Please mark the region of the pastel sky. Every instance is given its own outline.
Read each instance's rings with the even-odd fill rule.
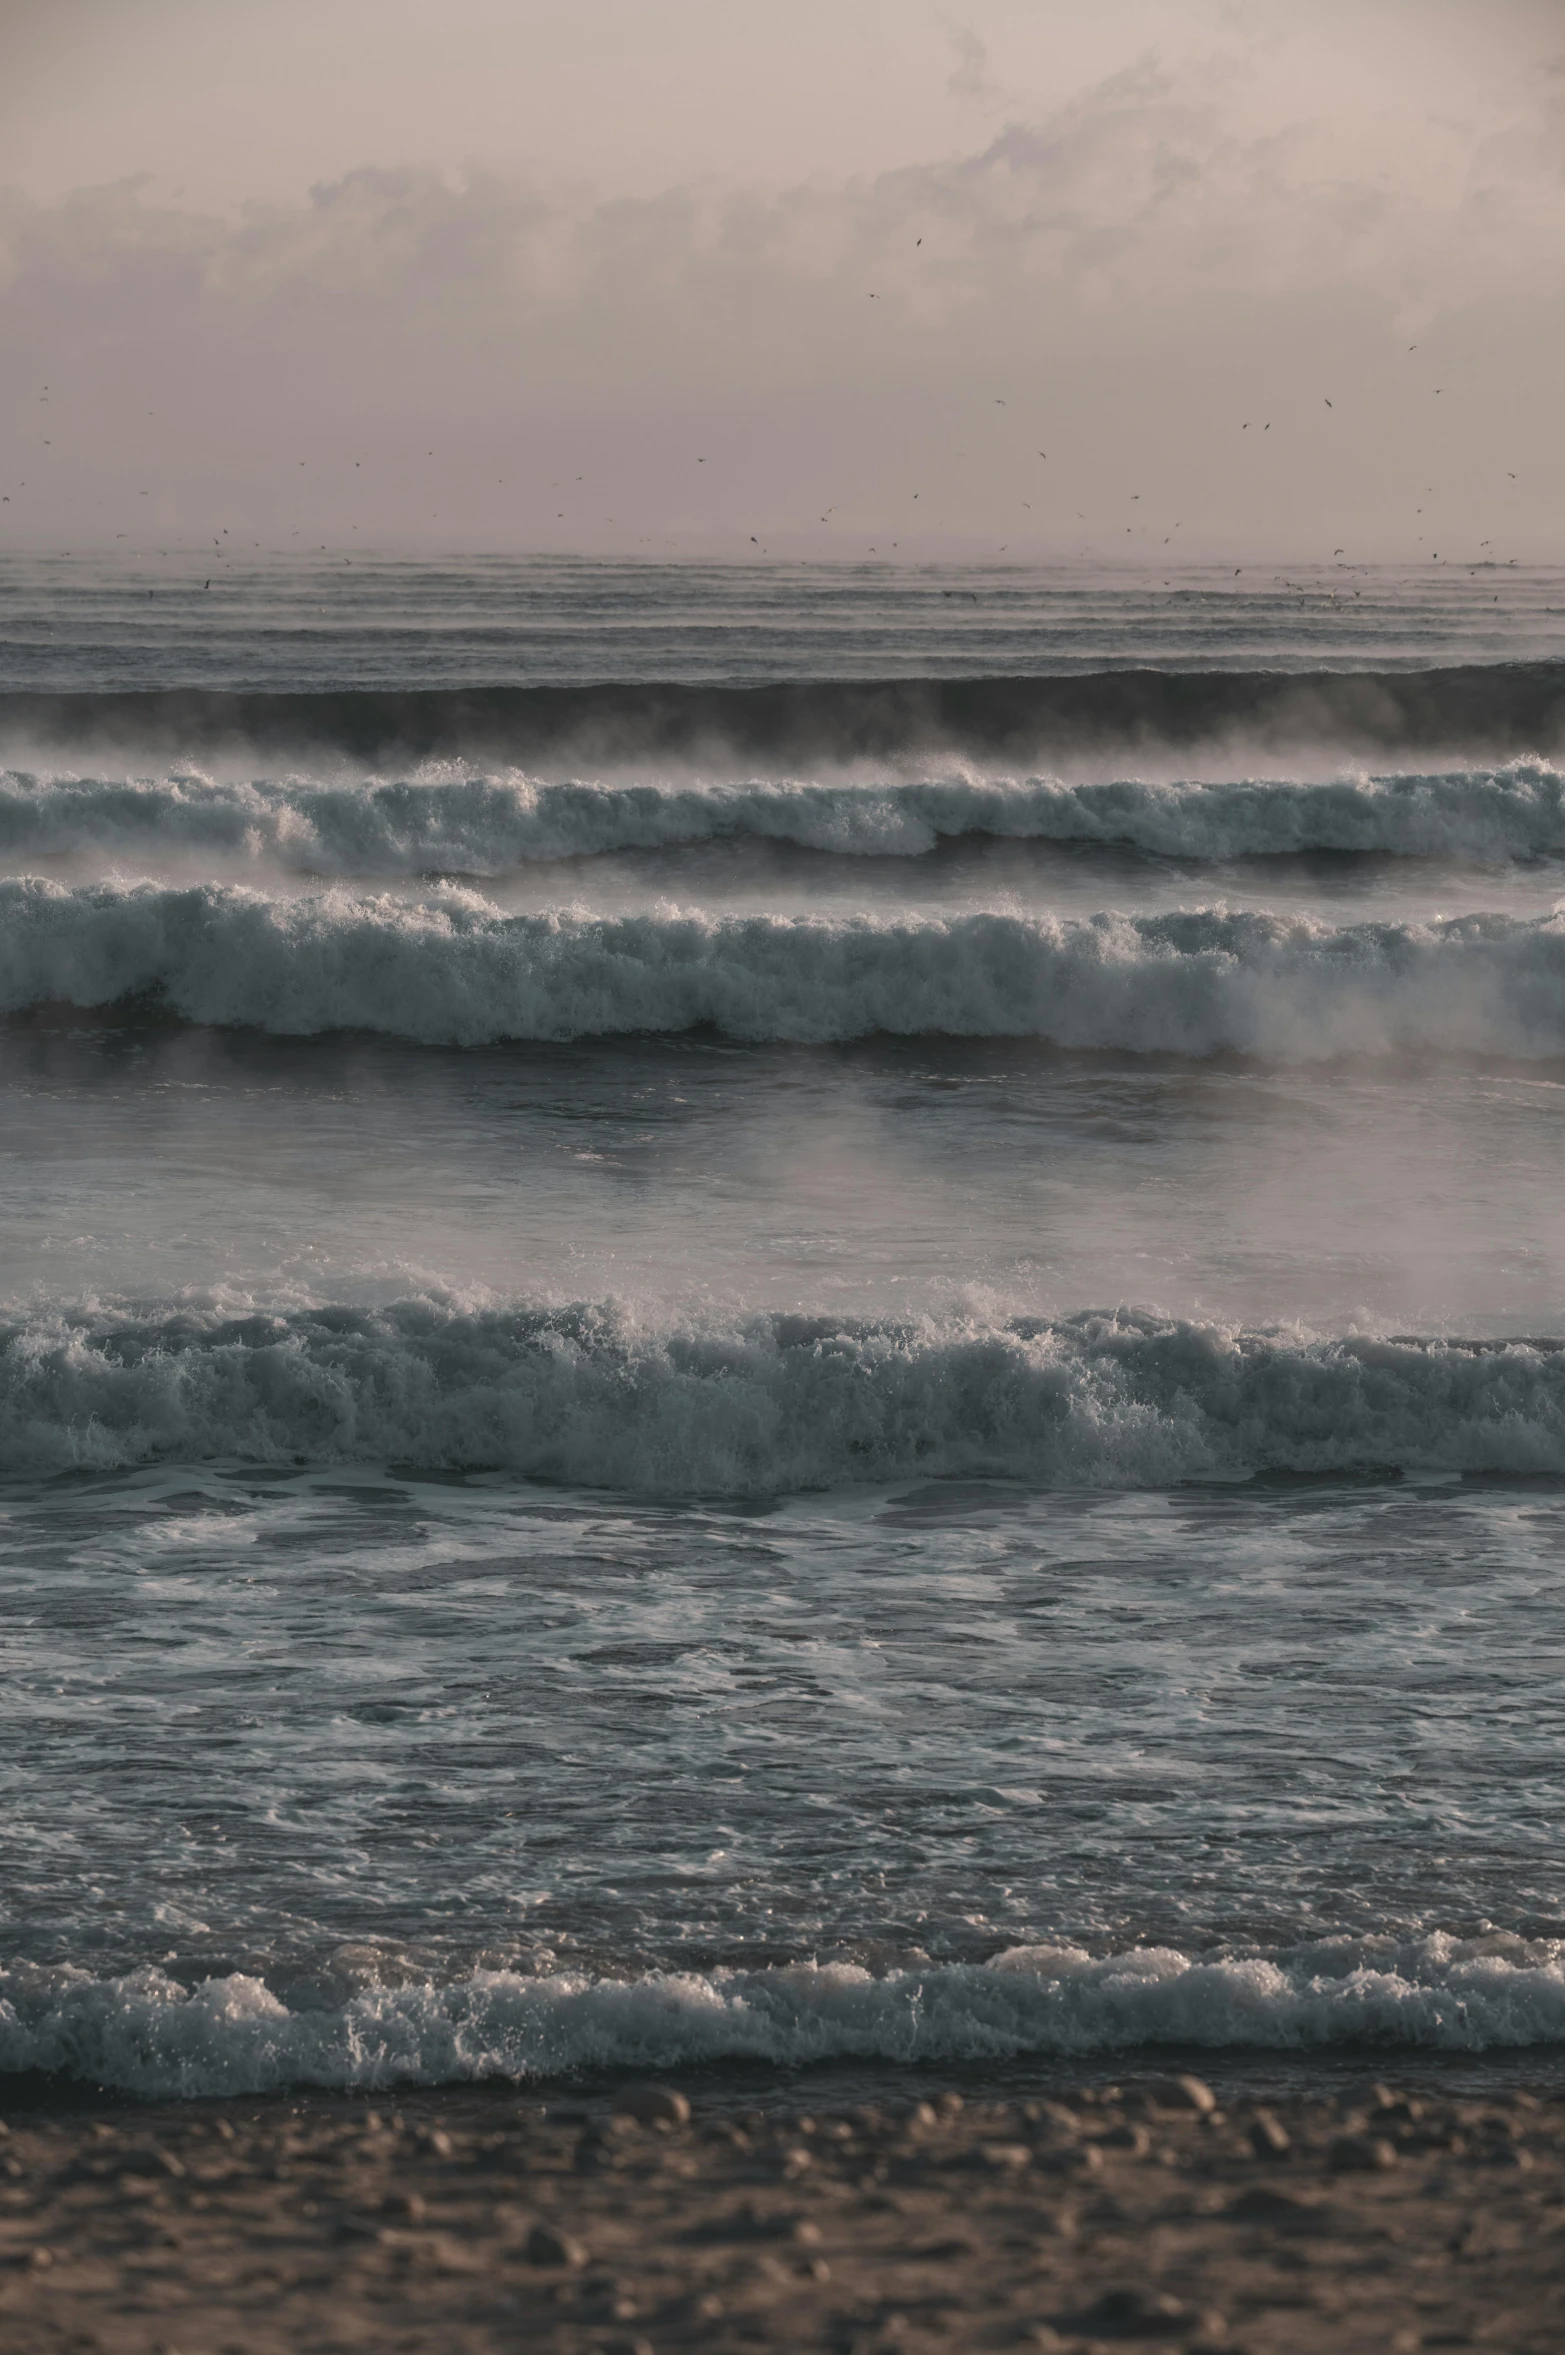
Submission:
[[[1565,0],[982,0],[952,8],[879,0],[141,0],[0,1],[0,547],[230,545],[926,556],[940,551],[1170,562],[1181,554],[1460,562],[1565,557]]]

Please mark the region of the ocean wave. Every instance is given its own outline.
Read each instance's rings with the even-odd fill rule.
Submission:
[[[573,911],[504,916],[476,892],[448,889],[418,899],[325,895],[277,901],[241,887],[90,886],[21,879],[0,882],[0,1010],[52,1002],[94,1007],[150,996],[188,1020],[296,1035],[357,1028],[443,1046],[677,1031],[708,1025],[738,1040],[820,1042],[887,1034],[1041,1038],[1067,1048],[1204,1056],[1232,1051],[1283,1060],[1416,1050],[1551,1056],[1565,1052],[1565,912],[1528,920],[1497,915],[1338,927],[1303,917],[1216,909],[1078,920],[981,912],[946,918],[725,916],[665,909],[614,917]]]
[[[0,857],[126,856],[267,861],[289,871],[318,875],[504,874],[527,863],[736,840],[776,841],[845,856],[922,856],[943,839],[971,836],[1133,848],[1152,855],[1204,861],[1325,851],[1495,863],[1565,854],[1565,775],[1534,761],[1481,770],[1357,776],[1312,784],[1285,780],[1073,782],[957,775],[889,780],[543,781],[523,775],[459,776],[335,783],[306,777],[233,782],[191,775],[123,779],[0,773]]]
[[[795,2069],[817,2062],[997,2062],[1024,2056],[1123,2054],[1161,2046],[1306,2052],[1361,2047],[1476,2053],[1565,2042],[1565,1945],[1497,1936],[1466,1942],[1439,1934],[1413,1942],[1340,1939],[1298,1952],[1202,1959],[1146,1947],[1098,1958],[1071,1946],[1017,1948],[987,1964],[930,1965],[876,1976],[852,1963],[649,1975],[623,1981],[575,1973],[476,1972],[456,1982],[364,1987],[334,2006],[292,2008],[259,1977],[235,1973],[187,1987],[154,1968],[113,1980],[74,1969],[0,1971],[0,2073],[43,2070],[150,2098],[255,2093],[292,2085],[372,2088],[485,2080],[546,2081],[589,2070],[676,2071],[741,2061]]]
[[[1054,1486],[1148,1487],[1276,1473],[1343,1475],[1386,1469],[1565,1476],[1565,1346],[1532,1339],[1489,1344],[1353,1337],[1309,1340],[1121,1312],[1056,1320],[859,1322],[769,1314],[722,1321],[647,1323],[614,1306],[470,1309],[425,1299],[379,1309],[326,1307],[269,1314],[86,1308],[13,1317],[0,1325],[0,1476],[120,1469],[160,1462],[412,1463],[425,1468],[489,1469],[616,1492],[756,1496],[916,1477],[995,1476]]]
[[[1024,676],[818,680],[740,687],[667,682],[518,687],[345,688],[307,692],[177,689],[124,692],[0,692],[0,741],[79,746],[112,742],[185,749],[317,747],[368,760],[435,754],[500,756],[523,762],[568,746],[585,756],[686,758],[717,746],[769,758],[846,760],[941,747],[1022,759],[1046,747],[1188,744],[1233,736],[1261,742],[1480,749],[1489,756],[1552,751],[1565,737],[1565,665],[1555,662],[1326,671],[1118,668]]]

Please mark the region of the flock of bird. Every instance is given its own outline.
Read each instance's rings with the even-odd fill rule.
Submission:
[[[864,541],[862,548],[853,552],[882,558],[900,552],[900,540],[883,532],[875,542]],[[1478,557],[1466,559],[1468,569],[1477,569],[1503,561],[1514,566],[1518,560],[1514,557],[1502,560],[1494,558],[1492,535],[1480,539]],[[1074,510],[1075,520],[1088,524],[1088,543],[1075,552],[1084,558],[1102,557],[1107,551],[1101,546],[1092,544],[1094,527],[1084,510]],[[576,474],[567,485],[564,478],[555,478],[550,488],[570,494],[586,485],[587,477]],[[818,516],[816,528],[833,531],[832,517],[840,512],[836,505],[828,505]],[[748,533],[746,543],[764,557],[771,552],[761,534]],[[1161,538],[1161,548],[1173,547],[1178,533],[1185,528],[1181,518]],[[1337,545],[1332,552],[1332,562],[1346,561],[1349,553],[1345,545]],[[220,536],[214,537],[213,546],[222,553],[222,542],[232,537],[228,527],[221,527]],[[1139,522],[1134,519],[1123,524],[1123,536],[1136,537]],[[564,522],[573,520],[570,506],[555,511],[554,520]],[[651,548],[663,535],[642,534],[638,543]],[[923,499],[923,485],[906,497],[909,508]],[[1033,500],[1018,500],[1019,511],[1030,515],[1035,512]],[[50,403],[51,387],[45,384],[37,398],[42,406]],[[1454,561],[1431,547],[1429,561],[1437,563]],[[1337,416],[1334,398],[1321,394],[1324,408]],[[1272,432],[1274,422],[1268,418],[1260,426],[1258,439]],[[1142,504],[1144,495],[1140,491],[1128,494],[1129,506]],[[615,517],[590,518],[592,529],[600,522],[614,527]],[[993,395],[992,406],[1009,408],[1007,396]],[[1238,429],[1240,435],[1251,432],[1254,420],[1241,420]],[[1000,542],[991,553],[1004,556],[1010,549],[1010,542]],[[1034,445],[1037,460],[1049,464],[1049,452]],[[0,506],[14,505],[11,492],[0,493]],[[693,461],[698,468],[709,463],[706,454],[696,454]],[[304,526],[293,528],[289,537],[295,540],[304,538]],[[39,436],[44,449],[53,449],[53,436]],[[1513,484],[1519,480],[1518,471],[1506,469],[1506,479]],[[29,478],[21,478],[17,484],[17,494],[29,488]],[[136,494],[140,498],[151,498],[150,487],[139,487]],[[1143,522],[1141,528],[1143,538],[1155,538],[1155,527],[1149,531]],[[1444,397],[1444,386],[1433,386],[1433,397]],[[1415,508],[1415,517],[1422,520],[1426,512],[1421,504]],[[1435,485],[1427,485],[1424,496],[1436,497]],[[364,461],[356,458],[353,462],[354,470],[363,471]],[[128,540],[128,531],[116,532],[115,540]],[[429,461],[437,458],[434,446],[425,452]],[[1415,533],[1416,544],[1424,545],[1425,533]],[[308,471],[308,460],[298,459],[299,469]],[[879,292],[871,291],[866,299],[880,301]],[[1242,577],[1244,566],[1235,567],[1234,578]],[[1407,346],[1410,355],[1420,349],[1417,343]],[[498,487],[505,487],[506,477],[496,477]],[[943,519],[937,519],[933,529],[943,529]],[[438,520],[440,510],[432,510],[432,520]],[[586,524],[589,519],[583,516],[575,519]],[[355,524],[349,527],[356,534],[359,527]],[[1113,527],[1117,537],[1121,527]],[[251,544],[259,550],[260,541]],[[954,453],[959,460],[963,453]]]

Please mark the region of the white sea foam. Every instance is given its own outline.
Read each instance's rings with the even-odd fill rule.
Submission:
[[[1161,2046],[1308,2051],[1360,2046],[1475,2052],[1555,2044],[1565,2038],[1565,1945],[1497,1937],[1465,1943],[1440,1934],[1412,1942],[1339,1940],[1300,1952],[1197,1959],[1169,1949],[1140,1948],[1098,1959],[1075,1947],[1023,1947],[983,1965],[931,1965],[877,1976],[851,1963],[604,1979],[581,1973],[478,1972],[455,1982],[365,1987],[335,2006],[291,2007],[258,1978],[235,1974],[186,1987],[153,1967],[113,1980],[70,1969],[0,1971],[0,2072],[45,2070],[151,2097],[251,2093],[291,2084],[354,2087],[554,2078],[582,2070],[679,2070],[737,2061],[793,2068],[822,2061],[993,2062],[1025,2055],[1086,2055]]]
[[[1550,1057],[1565,1052],[1565,912],[1528,920],[1497,915],[1354,926],[1220,908],[1151,916],[1078,919],[976,912],[952,918],[726,916],[668,910],[610,917],[574,911],[505,917],[475,893],[449,890],[416,901],[327,895],[278,902],[239,887],[81,886],[25,879],[0,883],[0,1009],[53,1001],[93,1007],[151,994],[190,1020],[300,1034],[355,1027],[442,1045],[680,1030],[707,1024],[741,1040],[831,1041],[881,1033],[1041,1037],[1067,1047],[1206,1056],[1228,1050],[1282,1059],[1426,1049]]]
[[[1044,1484],[1139,1487],[1278,1471],[1323,1475],[1382,1467],[1565,1475],[1565,1348],[1537,1342],[1473,1344],[1363,1339],[1312,1340],[1123,1314],[1048,1322],[859,1324],[769,1314],[725,1323],[642,1325],[610,1309],[482,1311],[412,1301],[383,1310],[320,1309],[234,1319],[214,1310],[145,1316],[103,1310],[36,1316],[0,1326],[0,1476],[117,1468],[162,1461],[361,1462],[504,1468],[518,1474],[622,1491],[754,1495],[918,1476],[996,1474]]]
[[[1565,775],[1549,764],[1529,760],[1491,768],[1347,776],[1320,783],[1270,779],[1084,782],[957,773],[927,778],[544,780],[525,774],[431,770],[411,780],[334,782],[307,776],[232,782],[200,773],[113,778],[10,770],[0,774],[0,857],[29,858],[83,853],[271,862],[297,872],[326,875],[502,874],[526,862],[744,838],[780,841],[843,855],[919,856],[944,838],[978,834],[1064,843],[1125,844],[1151,854],[1205,860],[1323,851],[1499,862],[1565,853]]]

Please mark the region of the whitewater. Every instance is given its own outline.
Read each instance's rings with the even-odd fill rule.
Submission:
[[[1543,918],[1429,916],[1419,923],[1341,925],[1221,906],[1153,917],[1106,913],[1085,921],[991,911],[954,918],[735,916],[665,909],[609,918],[571,907],[541,916],[501,916],[479,895],[452,890],[418,902],[339,896],[279,903],[239,888],[69,887],[34,878],[0,884],[0,1006],[13,1011],[53,1002],[92,1007],[151,998],[191,1021],[300,1034],[357,1029],[450,1046],[712,1028],[734,1039],[824,1041],[892,1034],[1046,1038],[1059,1046],[1202,1056],[1232,1051],[1286,1058],[1419,1048],[1557,1058],[1565,1046],[1565,905]]]
[[[1398,2067],[1565,2058],[1565,1905],[1559,1876],[1565,1507],[1565,581],[1545,571],[1134,576],[816,568],[230,560],[216,580],[174,557],[0,561],[0,1794],[0,2076],[173,2096],[651,2071],[1007,2069],[1158,2051],[1398,2055]]]
[[[36,1474],[186,1460],[379,1464],[392,1459],[654,1493],[754,1496],[914,1476],[989,1476],[1049,1485],[1146,1487],[1274,1472],[1351,1473],[1377,1469],[1565,1475],[1565,1342],[1455,1343],[1252,1334],[1123,1314],[1046,1323],[888,1325],[782,1316],[650,1330],[605,1308],[475,1314],[423,1300],[373,1311],[298,1311],[282,1316],[82,1314],[0,1327],[0,1444],[11,1467]]]
[[[580,1973],[481,1972],[454,1984],[364,1988],[337,2009],[289,2003],[248,1973],[211,1978],[190,1990],[155,1969],[107,1983],[73,1972],[0,1978],[0,2072],[54,2071],[151,2097],[258,2094],[305,2085],[372,2090],[504,2080],[547,2083],[590,2072],[705,2071],[736,2063],[794,2072],[833,2062],[994,2064],[1042,2054],[1071,2060],[1157,2045],[1204,2053],[1405,2050],[1457,2054],[1556,2047],[1565,2037],[1565,1941],[1545,1941],[1510,1955],[1490,1943],[1433,1938],[1412,1951],[1361,1956],[1351,1951],[1199,1960],[1156,1947],[1096,1958],[1084,1949],[1031,1944],[1001,1952],[990,1963],[873,1972],[853,1963],[612,1979]]]
[[[426,762],[408,778],[230,778],[217,774],[83,776],[17,771],[0,774],[0,855],[58,860],[75,855],[202,857],[243,873],[266,863],[307,876],[502,875],[522,864],[753,838],[844,856],[921,857],[942,841],[974,835],[1063,844],[1126,845],[1158,857],[1213,861],[1327,851],[1493,864],[1565,857],[1565,778],[1549,763],[1515,761],[1487,771],[1351,775],[1304,782],[1282,777],[1215,779],[896,776],[871,768],[842,780],[607,775],[594,780],[449,774],[449,763]]]

